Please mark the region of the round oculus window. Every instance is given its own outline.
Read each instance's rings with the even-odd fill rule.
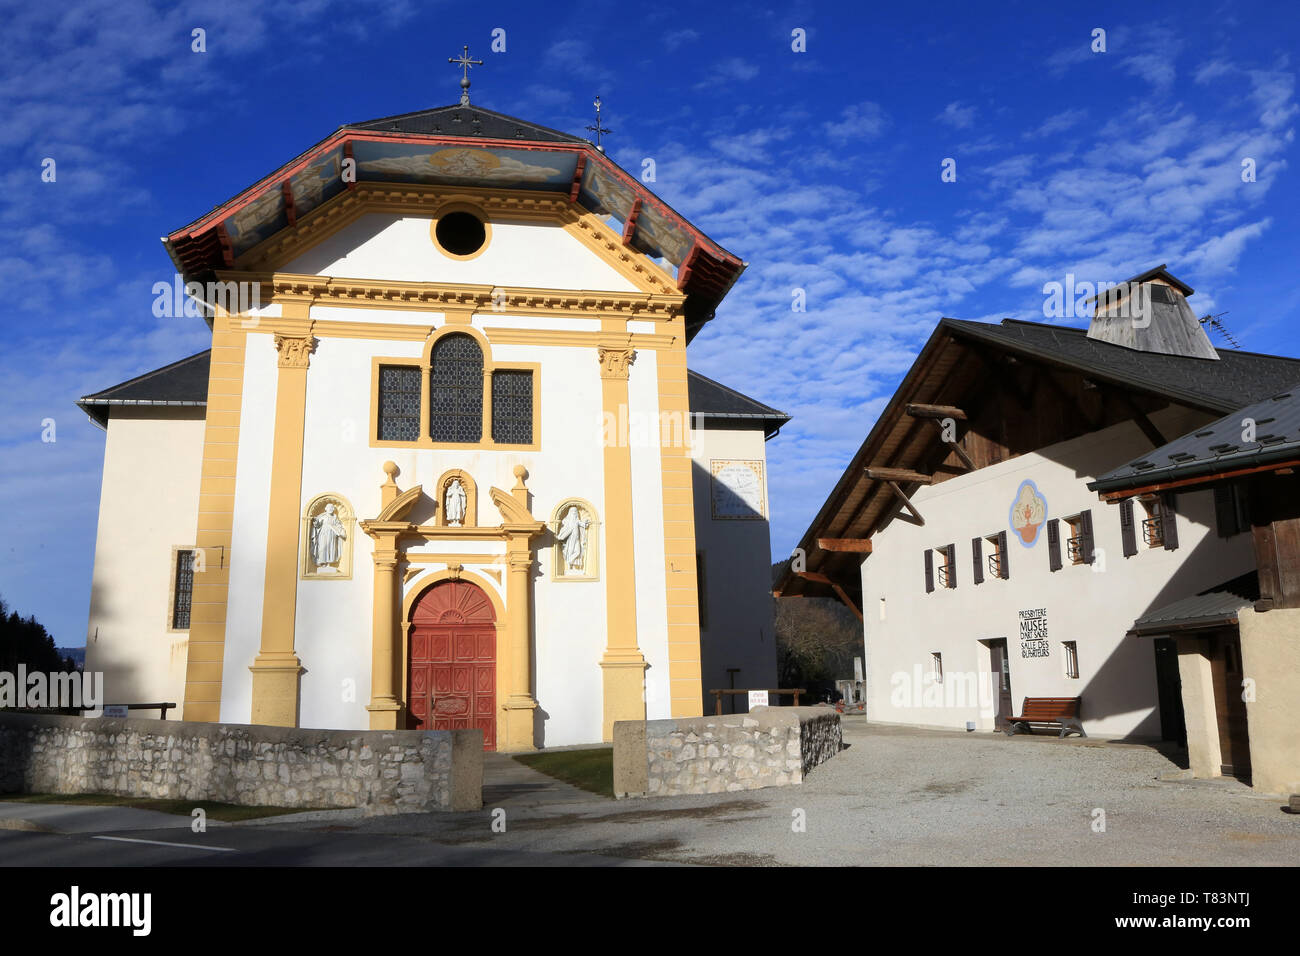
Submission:
[[[443,250],[454,256],[469,256],[479,251],[485,244],[487,237],[485,224],[476,216],[466,211],[453,211],[438,219],[435,229],[436,240]]]

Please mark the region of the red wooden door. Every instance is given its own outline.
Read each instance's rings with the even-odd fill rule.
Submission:
[[[478,728],[484,732],[484,750],[495,750],[496,674],[495,645],[496,632],[493,606],[481,589],[469,582],[451,581],[435,584],[419,598],[412,612],[408,696],[413,728],[441,730]]]

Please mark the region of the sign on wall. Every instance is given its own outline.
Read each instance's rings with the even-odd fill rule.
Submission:
[[[1019,610],[1020,626],[1020,638],[1022,658],[1044,658],[1050,655],[1050,645],[1048,639],[1047,613],[1045,608]]]
[[[1010,510],[1009,517],[1010,525],[1024,547],[1032,547],[1038,539],[1039,530],[1047,519],[1047,502],[1032,480],[1027,479],[1020,484]]]
[[[750,690],[748,693],[748,708],[751,712],[755,707],[764,706],[769,706],[769,695],[767,690]]]

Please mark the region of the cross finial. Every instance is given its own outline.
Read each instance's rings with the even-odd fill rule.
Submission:
[[[590,125],[585,128],[595,133],[597,138],[596,146],[599,151],[603,152],[602,138],[603,134],[610,134],[612,131],[602,126],[601,121],[601,110],[602,106],[600,98],[598,94],[594,101],[594,105],[596,110],[596,118],[594,126]]]
[[[464,45],[461,57],[449,57],[448,63],[461,65],[463,69],[463,76],[460,82],[462,90],[460,104],[466,106],[470,105],[469,90],[470,86],[469,73],[471,66],[478,65],[483,65],[483,61],[471,59],[468,53],[468,46]]]

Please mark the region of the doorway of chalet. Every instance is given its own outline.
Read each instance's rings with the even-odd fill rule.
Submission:
[[[1207,640],[1207,654],[1209,658],[1221,755],[1221,773],[1249,782],[1251,775],[1251,767],[1246,703],[1243,698],[1244,679],[1239,634],[1235,626],[1215,631]]]
[[[990,655],[989,663],[993,684],[995,712],[994,723],[994,730],[1005,730],[1010,726],[1006,718],[1014,713],[1010,677],[1009,657],[1006,638],[998,638],[980,642],[987,647]]]
[[[496,750],[496,625],[493,605],[480,588],[471,582],[445,581],[433,585],[418,598],[411,615],[407,696],[411,729],[451,730],[481,728],[486,751]]]

